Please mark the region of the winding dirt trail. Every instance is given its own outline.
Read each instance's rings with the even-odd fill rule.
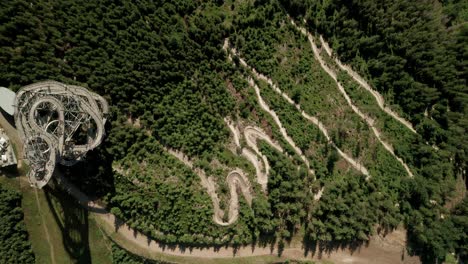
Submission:
[[[205,172],[202,169],[195,167],[190,159],[180,151],[176,151],[166,148],[166,151],[190,168],[199,176],[202,185],[207,191],[212,201],[214,210],[213,221],[217,224],[223,226],[227,226],[232,224],[237,221],[239,214],[239,199],[237,190],[240,189],[250,207],[252,204],[252,196],[250,183],[244,172],[241,169],[237,168],[227,174],[226,180],[230,193],[229,207],[227,221],[224,219],[225,213],[220,207],[220,201],[216,191],[216,185],[214,181],[211,177],[207,177]],[[264,192],[267,192],[267,187],[269,171],[269,164],[267,159],[260,151],[257,146],[257,139],[263,140],[279,151],[284,152],[280,145],[270,139],[260,128],[248,126],[243,131],[248,146],[253,149],[255,153],[246,148],[242,148],[242,155],[253,164],[256,170],[256,174],[257,182],[261,185]],[[241,148],[240,139],[240,134],[239,130],[229,119],[225,118],[225,121],[232,132],[234,136],[234,141],[237,147]],[[257,157],[262,157],[260,162]]]
[[[258,159],[257,155],[250,150],[246,148],[242,148],[240,142],[240,133],[238,127],[233,125],[232,121],[227,118],[223,119],[233,134],[236,147],[241,148],[241,155],[245,157],[249,161],[251,162],[254,167],[256,171],[257,181],[262,187],[263,191],[266,192],[267,185],[267,181],[269,168],[268,161],[263,159],[263,163]]]
[[[293,149],[303,161],[307,167],[310,174],[315,175],[315,173],[310,167],[310,163],[303,153],[301,149],[297,147],[297,146],[291,137],[287,133],[286,129],[283,126],[279,118],[275,112],[269,108],[268,104],[264,101],[260,93],[260,89],[255,83],[253,79],[250,76],[247,80],[249,84],[255,91],[260,107],[271,116],[274,121],[279,128],[281,134],[286,141]],[[229,40],[225,39],[224,43],[223,48],[228,54],[228,58],[232,63],[232,57],[228,49],[231,50],[229,47]],[[235,49],[233,53],[238,53]],[[244,60],[243,64],[244,63],[246,65]]]
[[[329,135],[327,130],[323,124],[316,117],[308,115],[301,107],[299,104],[297,104],[284,92],[268,77],[259,72],[254,68],[247,64],[245,60],[240,56],[235,48],[230,48],[229,40],[226,38],[223,48],[228,51],[239,59],[240,64],[244,67],[250,70],[255,77],[268,83],[268,84],[272,89],[283,97],[288,103],[292,105],[300,112],[303,117],[317,126],[322,133],[326,138],[329,144],[331,144],[337,151],[339,155],[343,158],[353,167],[364,175],[369,179],[370,175],[366,167],[360,163],[354,160],[352,157],[345,153],[334,143]],[[259,93],[256,95],[261,97],[259,99],[261,106],[263,101],[264,105],[265,104]]]
[[[267,190],[267,187],[269,171],[270,168],[267,157],[261,153],[257,146],[257,140],[263,140],[280,152],[283,153],[281,146],[272,140],[258,127],[248,126],[244,128],[244,137],[246,141],[248,147],[254,150],[254,152],[247,148],[242,148],[240,141],[240,133],[238,127],[234,125],[230,119],[226,118],[224,120],[227,125],[231,131],[234,137],[234,142],[238,148],[241,148],[241,155],[243,156],[252,163],[256,171],[256,176],[257,182],[261,185],[262,189],[266,194]],[[261,160],[258,159],[259,156]]]
[[[401,117],[396,113],[389,108],[385,106],[385,101],[382,95],[371,87],[367,81],[356,72],[348,65],[343,64],[336,56],[334,60],[339,67],[341,69],[347,72],[349,76],[351,76],[359,85],[370,93],[375,98],[378,105],[381,109],[410,130],[414,133],[417,133],[410,122]],[[322,36],[319,37],[322,46],[325,50],[328,55],[332,58],[333,52],[328,43],[324,40]]]
[[[187,156],[178,151],[167,149],[170,154],[178,159],[194,171],[199,176],[202,185],[207,191],[212,201],[214,211],[213,220],[217,225],[226,226],[231,224],[238,220],[239,204],[239,200],[237,192],[237,188],[239,188],[244,196],[249,206],[251,206],[252,200],[252,195],[250,191],[250,185],[248,180],[243,171],[237,168],[229,173],[226,178],[227,183],[230,191],[230,198],[228,214],[228,221],[223,220],[225,213],[220,207],[220,201],[216,191],[216,185],[211,177],[207,177],[205,172],[202,169],[194,167],[193,163],[189,160]]]
[[[355,106],[347,93],[344,88],[338,80],[337,75],[331,68],[327,66],[325,62],[321,56],[319,51],[316,45],[312,35],[304,28],[299,26],[291,19],[290,20],[292,25],[299,31],[308,38],[310,44],[313,50],[314,56],[321,66],[324,71],[334,80],[339,90],[344,97],[348,104],[356,114],[368,124],[371,129],[378,140],[390,154],[396,158],[404,168],[408,174],[411,178],[414,176],[406,163],[399,157],[395,154],[392,146],[381,138],[381,134],[374,125],[374,120],[369,117],[362,112]]]
[[[248,146],[253,149],[256,154],[262,159],[265,169],[265,173],[257,173],[257,182],[261,185],[264,192],[268,191],[267,190],[268,177],[270,168],[268,160],[266,156],[258,149],[257,144],[257,140],[262,140],[266,142],[278,151],[282,153],[284,152],[280,145],[270,139],[260,128],[248,126],[244,130],[244,137],[246,140]],[[249,152],[251,152],[244,148],[243,152],[244,154],[244,150]],[[247,154],[250,155],[252,154]]]

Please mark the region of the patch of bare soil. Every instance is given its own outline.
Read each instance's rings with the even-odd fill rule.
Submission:
[[[370,238],[368,245],[364,245],[359,248],[353,250],[347,249],[336,249],[329,252],[324,252],[320,253],[317,249],[313,252],[308,252],[306,257],[304,251],[305,250],[293,248],[285,250],[283,256],[298,259],[311,259],[315,261],[322,262],[328,261],[337,264],[345,263],[374,264],[393,264],[397,263],[412,264],[421,263],[419,257],[409,256],[406,252],[405,246],[406,242],[406,231],[402,229],[398,229],[384,236],[376,235]]]

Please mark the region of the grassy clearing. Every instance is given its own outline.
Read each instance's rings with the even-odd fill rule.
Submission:
[[[81,207],[72,197],[58,189],[49,188],[44,192],[46,201],[54,219],[59,229],[61,236],[64,250],[71,262],[82,263],[111,263],[110,257],[110,245],[104,239],[100,231],[93,221],[90,220],[88,211]]]
[[[89,234],[89,243],[91,251],[91,255],[92,263],[101,264],[112,263],[111,251],[111,245],[112,241],[110,241],[93,217],[89,216],[88,219],[89,226],[88,230]]]
[[[51,189],[43,190],[37,190],[30,188],[25,178],[9,178],[2,176],[0,179],[0,184],[22,192],[22,206],[24,213],[24,219],[37,263],[53,263],[53,258],[56,263],[111,263],[111,257],[110,246],[94,221],[89,219],[87,212],[74,202],[72,198],[60,192],[56,192],[52,193]],[[44,227],[48,230],[49,239],[48,241]],[[36,190],[38,199],[36,201]]]

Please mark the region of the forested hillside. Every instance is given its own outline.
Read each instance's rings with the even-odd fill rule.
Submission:
[[[465,132],[468,126],[466,119],[468,97],[467,96],[467,77],[468,70],[466,64],[468,53],[466,42],[468,31],[466,20],[468,12],[468,4],[464,1],[352,1],[284,1],[286,8],[295,16],[306,19],[310,30],[324,34],[342,60],[351,63],[353,67],[369,79],[375,88],[382,92],[390,104],[398,105],[409,119],[417,125],[417,129],[428,143],[451,151],[457,163],[458,172],[461,173],[466,167],[467,139]]]
[[[439,154],[445,156],[438,164],[455,161],[453,169],[454,177],[463,177],[466,183],[466,156],[468,143],[466,133],[468,126],[466,115],[468,110],[467,82],[468,72],[466,65],[468,54],[466,42],[468,30],[466,22],[468,7],[466,1],[397,1],[283,1],[286,9],[298,19],[306,19],[309,29],[324,34],[342,60],[351,63],[354,68],[369,79],[374,87],[382,92],[389,103],[401,107],[402,112],[414,123],[419,134],[423,136],[423,143],[437,147]],[[416,244],[413,249],[423,253],[429,258],[440,257],[444,254],[441,247],[450,247],[450,241],[451,225],[450,221],[424,221],[420,217],[429,213],[431,206],[423,205],[422,201],[416,201],[413,193],[413,202],[422,207],[410,220],[409,229]],[[445,179],[440,176],[445,172],[431,169],[423,175],[416,192],[419,197],[448,191],[441,188]],[[419,144],[413,151],[426,152],[424,144]],[[423,162],[424,158],[420,155],[415,161]],[[437,186],[437,191],[428,185]]]
[[[292,240],[303,241],[305,249],[319,244],[321,250],[365,244],[373,234],[390,232],[401,225],[408,229],[408,251],[428,263],[442,261],[451,253],[467,261],[468,225],[465,173],[468,147],[467,128],[467,7],[464,1],[309,1],[256,0],[244,1],[37,1],[33,3],[15,0],[0,2],[0,85],[16,90],[24,85],[48,79],[85,86],[105,97],[112,109],[106,129],[107,136],[100,148],[89,153],[85,161],[73,167],[60,169],[82,190],[104,202],[110,211],[133,228],[169,245],[196,246],[240,246],[259,242],[284,247]],[[402,118],[397,119],[379,106],[374,97],[344,70],[335,59],[348,63],[384,96],[385,106]],[[148,263],[114,245],[112,250],[115,263]],[[329,55],[318,35],[323,35],[334,51]]]

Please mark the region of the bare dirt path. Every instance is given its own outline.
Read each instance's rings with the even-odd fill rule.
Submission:
[[[291,19],[290,20],[292,25],[299,31],[308,38],[310,44],[312,48],[314,55],[316,59],[319,63],[324,71],[334,80],[339,90],[342,94],[346,100],[348,104],[356,114],[368,124],[371,129],[378,140],[391,155],[395,157],[404,168],[409,176],[410,177],[414,176],[406,163],[399,157],[395,154],[392,146],[381,138],[381,134],[374,125],[374,120],[373,120],[362,112],[355,106],[347,93],[344,88],[341,84],[337,79],[337,74],[332,69],[327,66],[325,62],[321,56],[319,51],[316,45],[312,35],[304,28],[299,26]]]
[[[250,207],[252,200],[252,195],[250,191],[251,187],[249,182],[243,171],[238,168],[232,171],[227,175],[226,179],[230,192],[230,197],[228,217],[227,221],[223,220],[225,212],[220,207],[220,201],[216,191],[216,185],[211,177],[207,177],[205,172],[201,168],[196,168],[186,155],[178,151],[167,149],[170,154],[178,159],[193,170],[199,177],[202,185],[207,191],[212,201],[214,210],[213,220],[216,224],[224,226],[231,224],[238,220],[239,204],[237,190],[238,186]]]
[[[254,167],[256,171],[256,177],[257,181],[261,186],[263,191],[267,193],[267,187],[269,171],[270,168],[268,160],[265,155],[263,155],[257,146],[257,140],[260,139],[265,141],[279,152],[283,153],[283,150],[279,144],[275,142],[261,129],[257,127],[250,126],[244,127],[243,132],[244,138],[249,148],[243,148],[240,143],[240,138],[241,134],[238,127],[229,119],[225,118],[224,120],[228,127],[231,131],[234,138],[234,142],[237,147],[241,149],[241,155],[251,162]],[[254,151],[253,153],[251,149]],[[260,160],[258,159],[260,156]]]
[[[228,215],[228,220],[224,222],[224,212],[219,205],[219,198],[216,192],[216,185],[211,177],[207,177],[205,172],[201,168],[196,168],[186,155],[179,151],[175,151],[167,148],[166,151],[178,159],[194,171],[200,177],[202,186],[206,189],[213,203],[214,213],[213,219],[216,224],[224,226],[230,225],[237,221],[239,213],[239,201],[237,191],[239,187],[246,200],[250,207],[252,203],[252,196],[250,183],[244,172],[241,169],[237,168],[229,173],[226,179],[230,192],[229,210]],[[262,190],[266,192],[268,180],[269,168],[269,164],[267,159],[260,151],[257,147],[257,140],[262,139],[280,152],[284,152],[281,146],[271,140],[260,128],[249,126],[244,128],[244,137],[249,147],[253,149],[255,153],[246,148],[241,147],[240,140],[241,134],[237,126],[234,126],[233,122],[226,118],[224,119],[233,134],[236,146],[242,149],[242,155],[253,164],[256,170],[256,174],[257,182],[262,186]],[[257,160],[260,156],[261,161]]]
[[[246,200],[248,205],[251,206],[253,197],[249,180],[241,169],[237,168],[228,173],[226,180],[230,193],[229,206],[227,220],[225,220],[225,212],[220,207],[220,201],[216,192],[217,188],[216,184],[212,177],[207,177],[206,173],[201,169],[194,166],[192,161],[185,154],[179,151],[164,147],[166,151],[190,168],[200,177],[201,184],[206,190],[212,201],[214,213],[213,220],[216,224],[224,226],[230,225],[237,221],[239,213],[239,199],[237,190],[240,189]],[[259,150],[256,145],[258,139],[262,139],[282,153],[282,148],[268,137],[260,128],[249,126],[245,127],[243,131],[247,145],[255,151],[255,153],[247,148],[242,148],[240,141],[241,134],[238,127],[234,125],[230,119],[224,118],[225,122],[233,134],[234,138],[234,142],[237,147],[242,149],[242,156],[252,163],[256,171],[256,176],[257,182],[261,185],[264,192],[266,192],[267,188],[269,168],[268,160]],[[114,164],[112,169],[125,176],[127,173],[120,165]],[[141,183],[136,179],[131,179],[132,183],[140,187]],[[135,125],[130,119],[129,123]],[[262,158],[259,161],[258,157]]]
[[[250,150],[246,148],[242,148],[240,141],[240,133],[238,127],[234,125],[230,119],[226,118],[224,120],[228,127],[231,131],[234,137],[234,142],[237,148],[241,148],[241,155],[245,157],[247,160],[251,162],[254,167],[256,171],[256,175],[257,181],[262,187],[263,191],[267,192],[266,191],[267,185],[268,172],[269,168],[268,161],[262,157],[263,161],[259,161],[257,155]],[[246,140],[247,142],[247,137]]]
[[[271,116],[278,127],[282,136],[288,143],[302,160],[307,167],[310,174],[315,175],[315,171],[310,168],[310,162],[305,156],[301,149],[297,146],[293,139],[289,136],[275,111],[271,110],[267,103],[263,99],[260,93],[260,89],[252,78],[248,77],[247,81],[252,88],[254,88],[260,107]],[[232,58],[228,51],[229,47],[229,40],[225,38],[223,49],[228,52],[228,59],[232,62]],[[234,50],[234,54],[238,52]]]
[[[271,88],[276,92],[282,96],[288,103],[294,106],[300,112],[303,117],[317,126],[322,133],[326,138],[329,143],[337,150],[338,154],[342,157],[352,166],[357,170],[366,176],[367,180],[371,177],[366,167],[360,163],[356,161],[347,154],[342,151],[331,139],[325,126],[315,117],[309,115],[303,110],[299,104],[297,104],[268,77],[260,73],[254,68],[247,64],[245,60],[239,55],[236,49],[230,47],[228,38],[226,39],[224,44],[224,48],[239,59],[241,65],[250,70],[255,77],[268,83]],[[260,96],[259,94],[256,96]]]
[[[303,161],[306,164],[307,168],[312,175],[315,175],[315,173],[310,167],[310,163],[303,153],[301,149],[297,147],[297,146],[291,137],[287,133],[286,129],[283,126],[279,118],[276,113],[272,110],[268,106],[261,96],[259,87],[257,86],[252,78],[248,78],[247,80],[249,84],[255,91],[260,107],[271,116],[274,121],[279,128],[281,134],[286,141],[293,149],[299,156]],[[228,50],[229,48],[229,40],[226,38],[223,47],[223,49],[228,52],[228,58],[232,63],[232,57]],[[235,54],[237,52],[234,50]]]
[[[265,172],[263,173],[257,173],[257,181],[262,187],[263,191],[267,192],[267,186],[270,167],[267,157],[258,149],[257,144],[257,140],[261,139],[280,152],[283,153],[283,150],[280,145],[270,139],[261,129],[257,127],[248,126],[244,128],[244,137],[248,146],[262,159]],[[244,149],[247,153],[251,152],[244,148],[243,151],[244,154]],[[251,156],[251,154],[246,154]]]
[[[260,107],[271,116],[279,128],[280,132],[281,133],[283,137],[294,150],[300,157],[303,161],[307,167],[308,170],[311,175],[315,175],[315,173],[310,167],[310,163],[303,153],[301,149],[296,145],[292,138],[288,135],[286,130],[283,126],[279,118],[276,113],[271,109],[269,107],[263,99],[260,93],[260,89],[257,85],[252,78],[248,78],[248,82],[251,87],[254,88]]]
[[[356,72],[348,65],[343,64],[336,56],[335,61],[339,68],[345,71],[363,88],[373,95],[378,105],[381,109],[410,130],[414,133],[417,133],[410,122],[401,117],[396,113],[389,108],[385,106],[385,101],[382,95],[371,87],[367,81]],[[331,58],[333,54],[333,50],[330,47],[328,43],[324,40],[322,36],[319,37],[322,46]]]

